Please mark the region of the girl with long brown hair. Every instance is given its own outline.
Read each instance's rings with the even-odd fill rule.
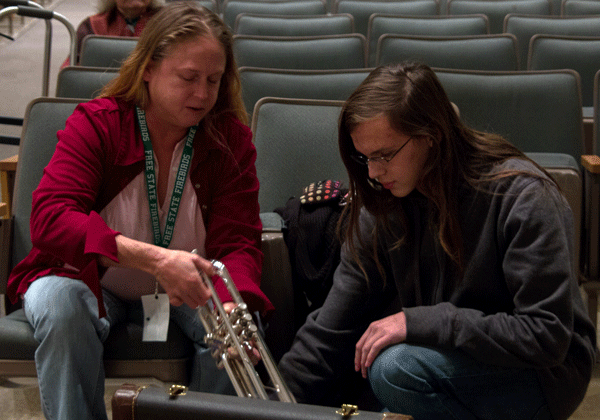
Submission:
[[[433,71],[424,64],[407,63],[376,68],[342,106],[339,128],[339,148],[350,178],[349,200],[342,229],[343,250],[332,288],[322,308],[310,315],[290,350],[282,359],[281,370],[299,401],[318,403],[351,366],[368,380],[379,402],[390,411],[412,415],[416,419],[567,419],[584,397],[594,361],[596,337],[579,292],[573,255],[573,218],[568,204],[548,174],[505,139],[464,126]]]

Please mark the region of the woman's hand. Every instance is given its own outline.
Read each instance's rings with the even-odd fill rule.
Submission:
[[[210,290],[205,284],[200,272],[204,272],[209,276],[217,274],[211,262],[194,253],[177,250],[172,250],[128,238],[123,235],[117,235],[115,239],[117,247],[117,261],[100,255],[99,262],[105,266],[112,266],[132,268],[141,270],[153,275],[168,295],[170,304],[178,307],[184,303],[191,308],[196,308],[205,304],[211,296]]]
[[[355,371],[361,371],[363,378],[367,378],[367,370],[371,365],[381,350],[390,345],[403,342],[406,338],[406,318],[404,312],[400,312],[395,314],[371,323],[356,345],[355,356]]]
[[[215,275],[215,270],[210,262],[196,254],[184,251],[172,250],[165,250],[162,256],[157,263],[153,273],[157,280],[169,297],[169,303],[177,307],[184,303],[191,308],[195,308],[205,305],[207,301],[211,296],[208,288],[205,284],[200,273],[201,270],[209,276]]]

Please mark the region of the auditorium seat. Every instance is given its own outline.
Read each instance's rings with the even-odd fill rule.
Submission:
[[[423,16],[393,15],[376,13],[371,15],[369,19],[367,40],[368,48],[368,66],[375,66],[375,58],[378,40],[383,34],[390,34],[416,36],[450,36],[473,35],[484,35],[489,33],[489,22],[487,16],[482,14],[478,15],[452,16]]]
[[[516,36],[520,59],[521,68],[526,70],[529,44],[532,37],[537,34],[576,36],[600,36],[600,16],[540,16],[517,14],[508,14],[504,21],[504,32],[512,34]]]
[[[360,34],[354,33],[345,35],[314,36],[306,37],[274,37],[235,35],[233,39],[233,48],[236,62],[239,67],[247,66],[254,67],[289,69],[337,69],[364,68],[366,63],[366,38]]]
[[[593,15],[600,14],[600,2],[595,0],[562,0],[561,7],[561,15],[566,16]]]
[[[333,13],[349,13],[355,18],[356,32],[368,37],[368,25],[370,16],[374,13],[400,15],[415,15],[419,16],[434,15],[438,15],[439,8],[439,4],[437,0],[335,0]]]
[[[429,36],[421,37],[386,34],[380,37],[377,47],[376,58],[376,65],[390,64],[401,61],[421,61],[432,67],[471,70],[518,70],[518,61],[516,39],[513,35],[505,34],[437,37]]]
[[[76,98],[91,99],[97,96],[105,85],[110,81],[115,78],[118,73],[118,68],[112,68],[91,67],[75,66],[67,66],[59,71],[57,78],[56,97],[69,98]]]
[[[455,15],[478,14],[484,14],[488,17],[490,24],[490,33],[502,33],[505,16],[511,13],[515,13],[541,15],[550,15],[551,11],[551,6],[549,0],[448,0],[448,15]]]
[[[354,19],[350,14],[322,15],[266,15],[243,13],[237,16],[236,20],[234,33],[238,35],[265,36],[311,36],[334,35],[349,34],[354,32]]]
[[[326,14],[327,12],[325,0],[272,0],[268,1],[256,0],[225,0],[222,6],[221,14],[225,23],[233,30],[237,16],[242,13],[282,15],[311,15]]]
[[[80,65],[90,67],[119,68],[124,61],[135,47],[138,41],[137,37],[121,37],[101,35],[88,35],[83,39],[80,54]]]
[[[371,68],[359,69],[325,70],[303,70],[275,69],[248,67],[239,68],[243,96],[246,109],[249,115],[252,115],[256,103],[263,97],[271,97],[309,99],[340,100],[346,100],[371,71]]]

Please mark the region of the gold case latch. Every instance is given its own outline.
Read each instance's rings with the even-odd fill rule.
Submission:
[[[343,404],[341,408],[335,412],[340,415],[344,418],[346,418],[350,416],[358,415],[359,414],[357,405]]]
[[[186,386],[174,384],[175,385],[171,385],[168,392],[170,397],[174,398],[178,396],[185,395],[187,391],[187,387]]]

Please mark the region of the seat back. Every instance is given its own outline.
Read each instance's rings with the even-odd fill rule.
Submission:
[[[365,50],[366,40],[364,36],[359,34],[349,34],[347,35],[335,35],[315,37],[265,37],[238,35],[234,36],[233,45],[234,55],[238,66],[287,69],[339,69],[364,68],[366,63]]]
[[[192,0],[198,5],[204,7],[209,10],[215,13],[219,13],[219,5],[217,1],[218,0]]]
[[[57,77],[56,97],[67,98],[74,98],[91,99],[97,96],[105,85],[117,76],[119,70],[115,68],[85,67],[77,66],[68,66],[60,70]]]
[[[370,16],[375,13],[397,15],[438,15],[439,5],[438,0],[370,0],[366,1],[362,0],[337,0],[334,4],[334,13],[348,13],[354,16],[356,32],[363,34],[366,38],[368,35],[368,25]]]
[[[537,34],[530,39],[527,70],[572,69],[577,71],[581,79],[582,99],[584,110],[584,117],[591,117],[593,105],[593,94],[594,76],[600,68],[600,37],[575,37]]]
[[[519,59],[522,69],[525,69],[527,65],[527,56],[529,48],[529,44],[532,37],[537,34],[572,36],[600,36],[600,16],[537,16],[517,14],[510,14],[506,16],[504,24],[504,32],[512,34],[516,36],[519,53]]]
[[[109,67],[118,68],[136,46],[138,39],[137,37],[121,37],[98,35],[87,35],[82,42],[80,57],[80,65],[91,67]]]
[[[338,120],[343,101],[336,101],[271,98],[266,97],[260,100],[256,105],[251,126],[257,151],[256,169],[260,184],[259,201],[261,212],[270,212],[279,207],[283,207],[289,198],[301,195],[303,188],[314,182],[328,179],[341,180],[347,185],[347,174],[338,150]]]
[[[310,183],[328,179],[342,180],[347,185],[347,175],[337,147],[337,123],[343,102],[276,98],[267,97],[258,101],[252,120],[251,127],[257,152],[256,169],[260,185],[259,200],[263,225],[276,227],[272,232],[264,231],[262,244],[265,257],[261,287],[272,301],[276,311],[266,332],[266,341],[275,359],[279,359],[289,348],[294,338],[304,305],[296,306],[304,297],[296,292],[292,280],[292,271],[289,252],[281,232],[282,218],[272,211],[285,206],[289,198],[300,196]],[[270,246],[269,242],[280,245],[276,247]],[[267,236],[272,241],[264,241]]]
[[[543,15],[551,15],[551,6],[549,0],[448,0],[448,14],[453,15],[457,14],[461,15],[472,14],[484,14],[488,16],[490,24],[490,33],[502,33],[505,16],[512,13]]]
[[[566,153],[578,160],[583,150],[583,126],[579,75],[571,70],[500,72],[434,69],[451,101],[458,106],[461,118],[466,124],[480,130],[497,133],[525,152]]]
[[[350,95],[373,69],[326,70],[300,70],[268,69],[248,67],[241,67],[240,74],[244,102],[249,115],[252,115],[256,103],[263,97],[272,97],[306,99],[339,100],[346,100]]]
[[[82,100],[66,98],[67,99],[48,98],[44,97],[33,100],[28,106],[25,112],[23,131],[19,151],[19,161],[17,166],[12,207],[13,220],[12,239],[12,267],[25,258],[31,249],[30,228],[29,224],[32,202],[32,192],[37,188],[45,167],[53,154],[57,143],[56,131],[64,129],[66,120]]]
[[[270,0],[266,1],[260,0],[225,0],[222,6],[222,16],[225,23],[233,30],[237,16],[242,13],[247,13],[269,15],[313,15],[326,14],[327,12],[325,0]]]
[[[270,36],[310,36],[333,35],[349,34],[354,32],[354,20],[352,16],[348,14],[326,15],[261,15],[243,13],[237,16],[235,27],[235,33],[239,35]]]
[[[388,64],[400,61],[415,60],[424,62],[431,67],[473,70],[518,70],[518,63],[516,39],[512,34],[495,34],[493,35],[486,35],[439,37],[421,37],[394,35],[384,35],[380,37],[377,48],[376,65]]]
[[[452,16],[414,16],[379,14],[374,14],[369,17],[367,42],[368,46],[368,66],[374,66],[376,61],[376,54],[377,44],[380,37],[385,34],[390,34],[414,36],[454,36],[477,35],[484,35],[489,33],[489,24],[487,16],[482,14],[478,15]]]
[[[570,16],[591,15],[600,14],[600,2],[593,0],[562,0],[561,5],[561,16]]]

